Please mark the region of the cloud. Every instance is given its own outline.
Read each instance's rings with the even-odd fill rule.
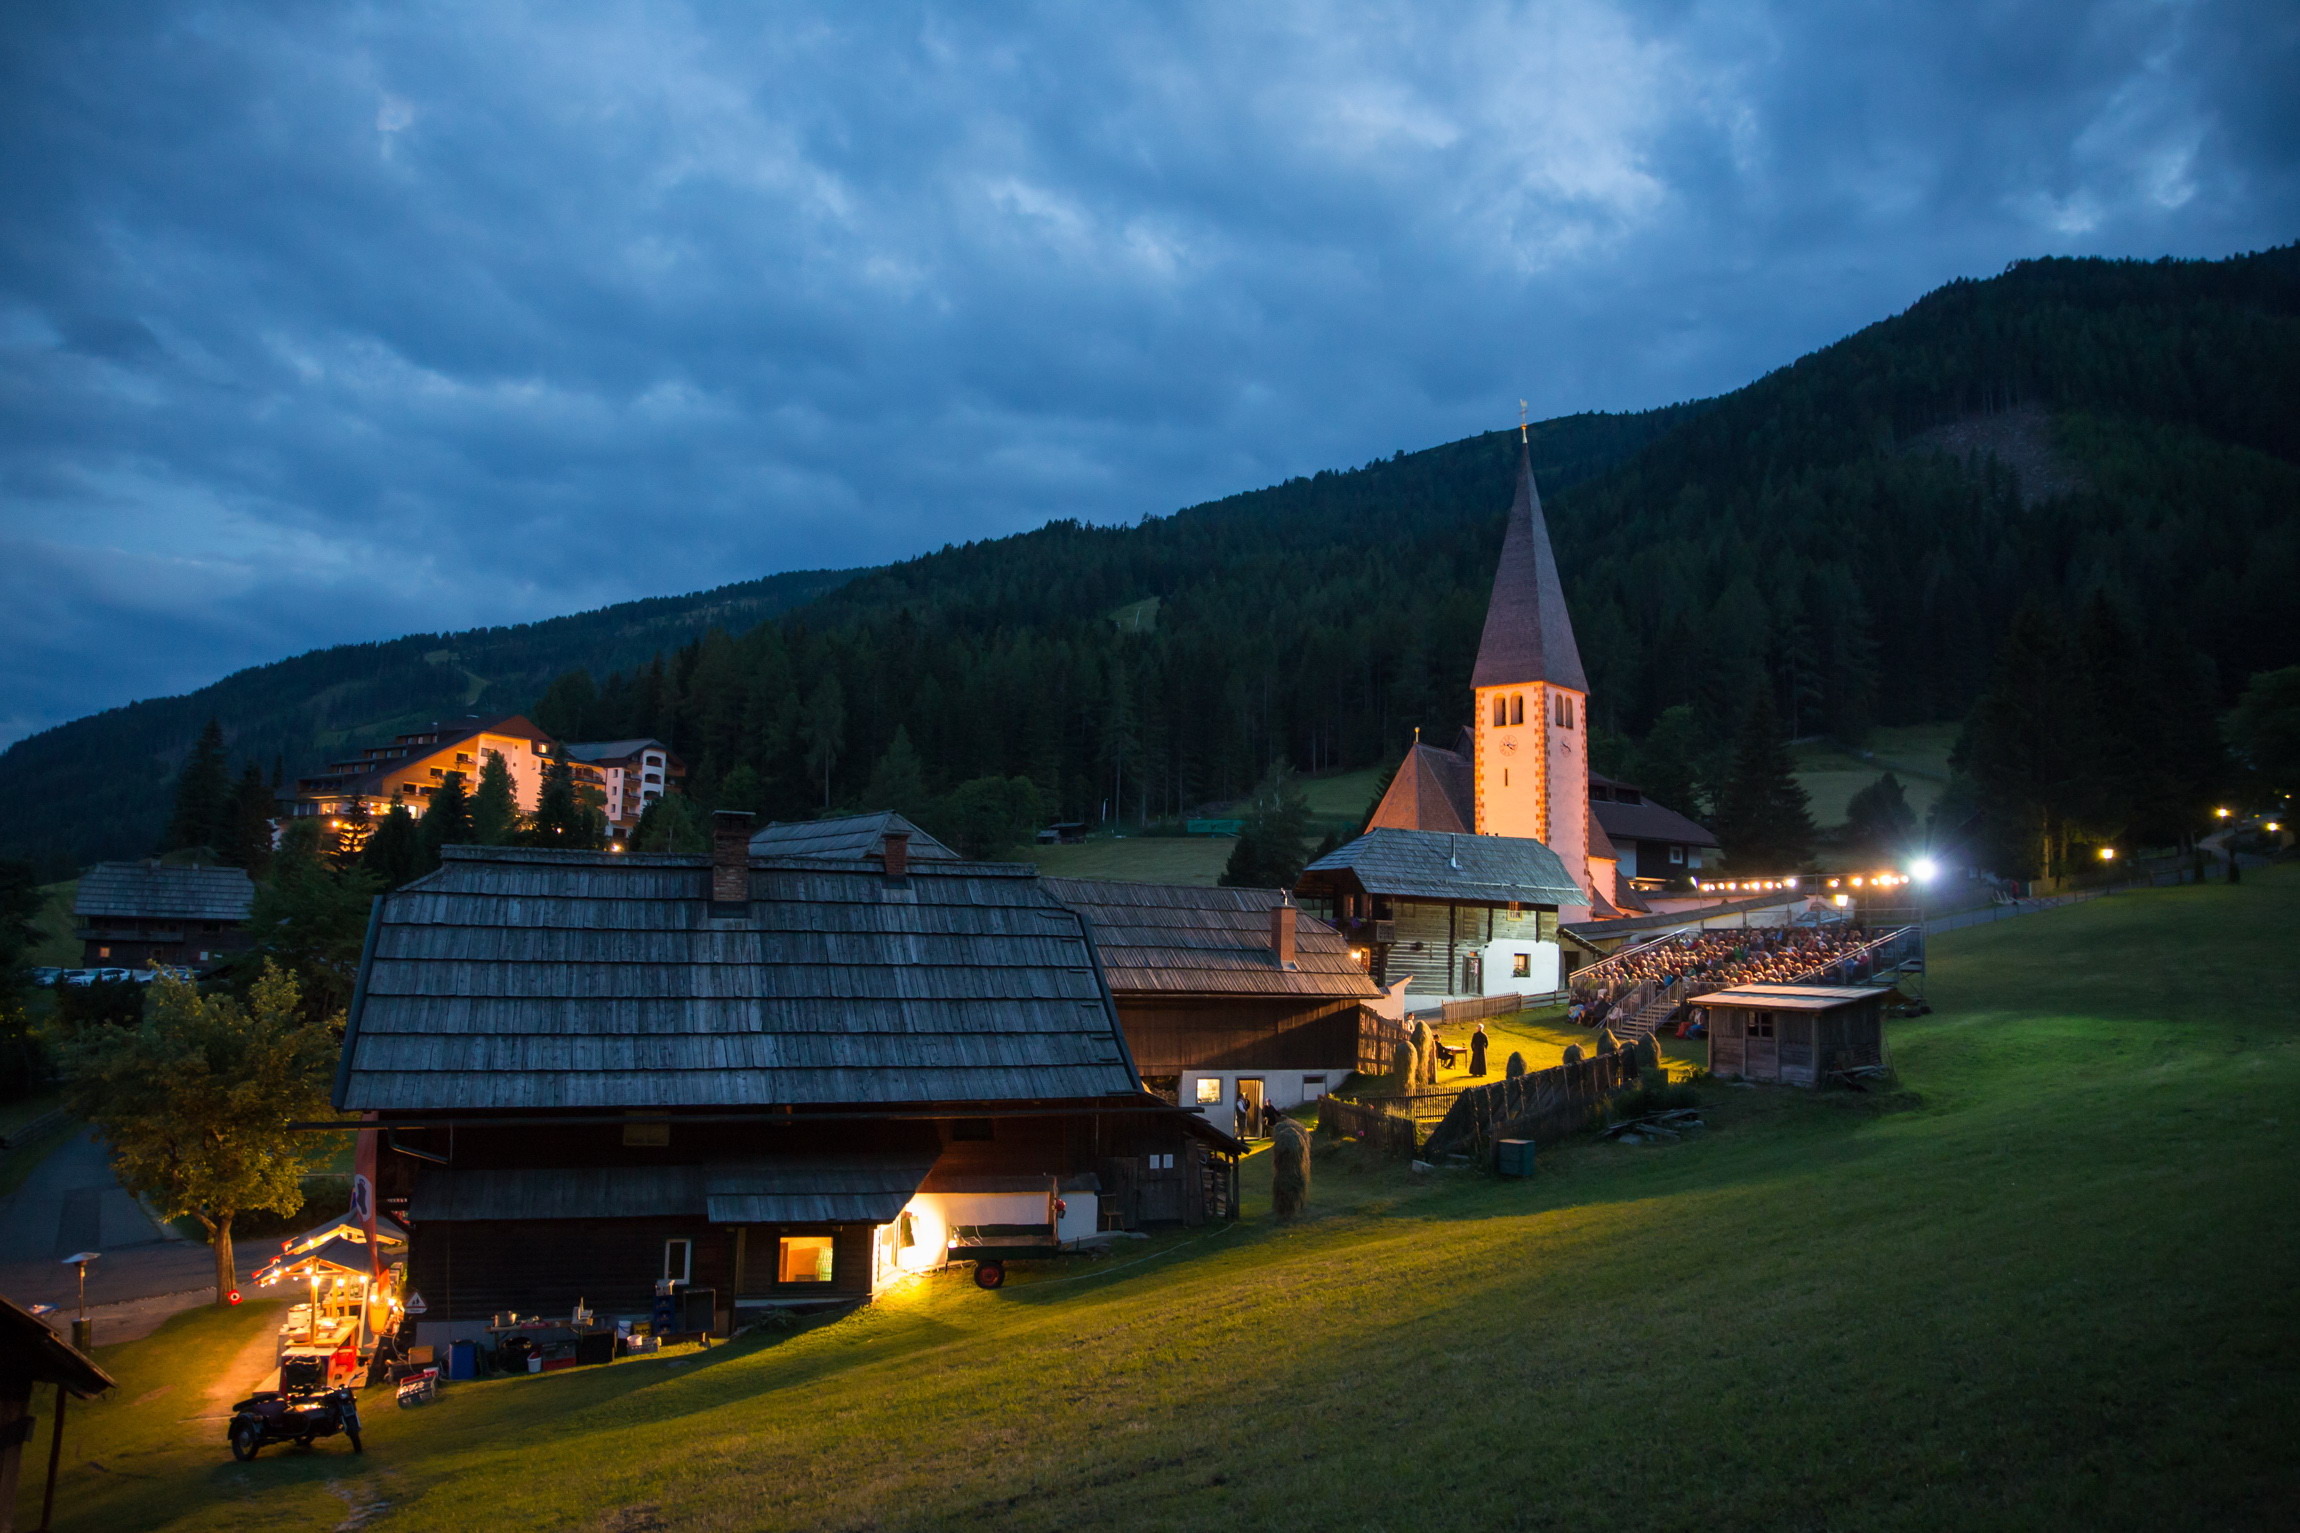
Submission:
[[[2042,253],[2217,254],[2293,237],[2300,119],[2289,98],[2300,31],[2287,7],[2162,4],[1928,6],[1212,4],[1007,8],[468,3],[381,9],[223,2],[194,11],[68,6],[19,18],[0,42],[0,198],[0,641],[40,661],[0,679],[0,733],[22,730],[324,642],[530,617],[785,568],[874,562],[1069,515],[1112,521],[1505,423],[1523,396],[1538,414],[1647,405],[1727,389],[1962,276]]]

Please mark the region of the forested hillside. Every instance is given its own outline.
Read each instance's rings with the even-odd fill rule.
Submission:
[[[1859,739],[1870,724],[1960,719],[1984,686],[2001,636],[2022,603],[2115,605],[2152,657],[2152,684],[2198,689],[2207,719],[2254,673],[2300,655],[2300,249],[2211,263],[2024,262],[1995,279],[1954,283],[1900,314],[1709,405],[1641,416],[1568,418],[1536,428],[1534,455],[1592,683],[1601,754],[1691,805],[1714,780],[1735,725],[1764,687],[1790,734]],[[1507,431],[1113,530],[1064,525],[892,566],[745,636],[719,635],[640,674],[568,678],[545,711],[563,729],[672,737],[696,764],[700,792],[785,816],[858,801],[899,727],[938,788],[981,776],[1028,775],[1072,816],[1154,817],[1241,792],[1273,758],[1305,771],[1393,760],[1417,725],[1439,740],[1459,727],[1516,444]],[[1667,739],[1640,744],[1668,709]]]
[[[721,624],[747,628],[850,579],[852,572],[808,571],[783,574],[682,597],[653,598],[537,623],[328,648],[233,674],[195,693],[115,708],[26,738],[0,753],[0,856],[32,859],[50,877],[103,858],[142,855],[155,849],[167,821],[175,776],[208,718],[220,720],[235,758],[252,759],[268,774],[276,763],[291,777],[339,751],[383,740],[438,717],[467,712],[523,709],[553,676],[573,664],[610,668],[638,665]]]
[[[1858,739],[1871,724],[1962,718],[1982,689],[2001,638],[2022,603],[2114,605],[2152,657],[2151,684],[2190,684],[2218,708],[2254,673],[2300,656],[2300,247],[2218,262],[2038,261],[1936,291],[1908,310],[1717,401],[1634,416],[1574,416],[1535,427],[1533,451],[1593,687],[1592,712],[1606,756],[1687,792],[1763,687],[1790,733]],[[692,598],[666,605],[693,638],[568,633],[538,721],[577,735],[658,734],[688,755],[700,796],[788,817],[863,799],[875,771],[905,779],[902,731],[932,793],[983,777],[1027,777],[1067,816],[1155,817],[1240,793],[1276,758],[1305,771],[1393,760],[1416,726],[1443,740],[1458,727],[1516,448],[1512,430],[1253,492],[1119,529],[1063,523],[874,571],[789,610],[700,632]],[[540,687],[554,625],[535,625],[510,663],[477,664],[477,641],[428,639],[313,656],[243,674],[201,694],[80,721],[0,755],[0,851],[76,860],[145,849],[163,817],[168,772],[212,711],[239,752],[308,767],[324,738],[446,710],[460,683],[480,707],[525,703]]]

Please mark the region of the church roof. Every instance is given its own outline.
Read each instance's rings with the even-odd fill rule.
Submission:
[[[1367,827],[1468,834],[1475,831],[1471,764],[1463,754],[1416,742],[1401,763]]]
[[[1473,688],[1547,682],[1587,694],[1588,684],[1575,640],[1527,449],[1522,446],[1519,472],[1473,676]]]
[[[1443,834],[1378,827],[1306,867],[1299,886],[1305,892],[1324,892],[1353,881],[1363,892],[1416,900],[1471,904],[1587,905],[1589,901],[1552,849],[1534,839],[1468,834]]]

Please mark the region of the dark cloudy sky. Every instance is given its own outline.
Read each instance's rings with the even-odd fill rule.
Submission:
[[[126,4],[13,5],[0,28],[0,740],[326,642],[525,619],[791,568],[871,563],[1065,516],[1120,520],[1508,423],[1523,396],[1538,415],[1641,407],[1728,389],[1963,276],[2039,253],[2223,255],[2300,235],[2300,5],[2246,4],[1810,3],[814,5]]]

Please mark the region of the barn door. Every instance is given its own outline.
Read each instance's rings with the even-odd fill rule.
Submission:
[[[1747,1014],[1744,1075],[1750,1080],[1777,1081],[1780,1077],[1778,1041],[1775,1032],[1776,1014],[1769,1011],[1752,1011]]]
[[[1245,1099],[1246,1109],[1240,1116],[1241,1122],[1237,1132],[1238,1138],[1251,1139],[1263,1137],[1263,1121],[1266,1097],[1264,1079],[1255,1077],[1242,1077],[1238,1079],[1236,1097]]]
[[[1722,1077],[1742,1076],[1746,1071],[1745,1015],[1739,1008],[1719,1006],[1708,1009],[1712,1073]]]

